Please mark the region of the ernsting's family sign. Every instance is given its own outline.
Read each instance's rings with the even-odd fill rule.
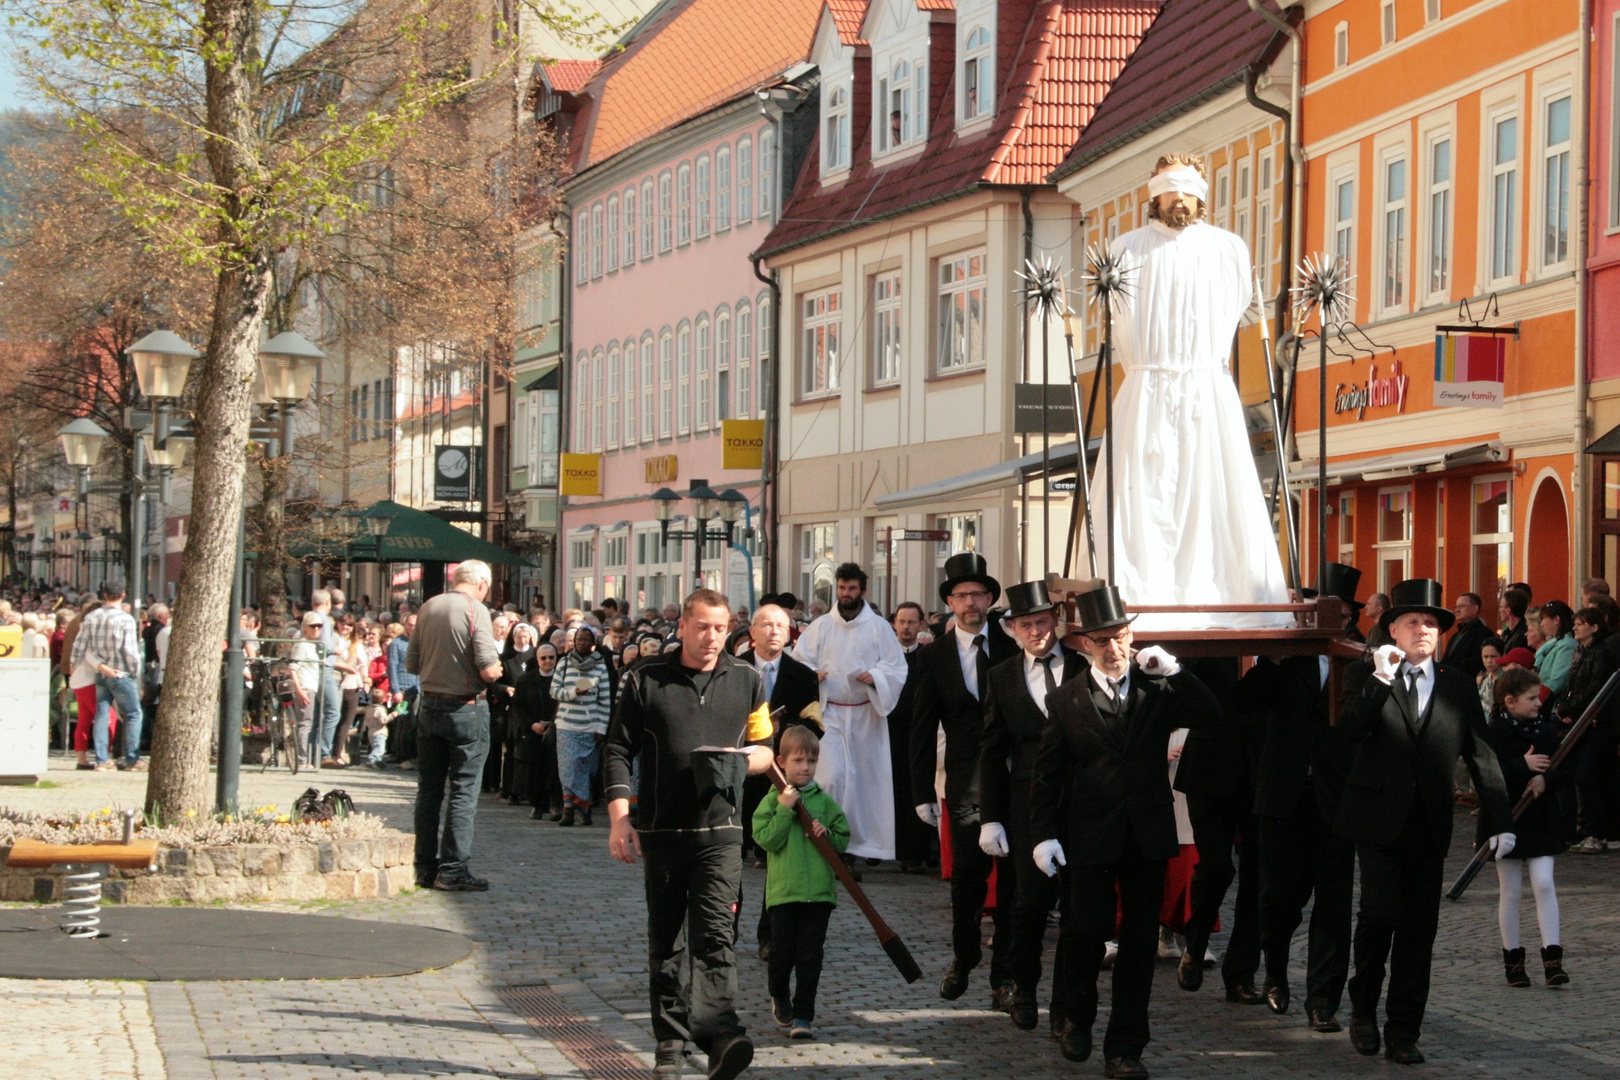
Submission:
[[[1402,373],[1401,362],[1393,361],[1389,376],[1379,377],[1377,364],[1371,365],[1366,383],[1336,384],[1333,410],[1338,414],[1354,410],[1357,414],[1356,420],[1363,419],[1366,409],[1394,405],[1398,413],[1404,413],[1409,381],[1409,377]]]

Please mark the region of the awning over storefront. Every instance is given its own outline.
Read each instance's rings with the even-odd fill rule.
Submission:
[[[463,530],[436,516],[389,500],[383,500],[359,512],[357,520],[369,516],[386,516],[391,518],[387,534],[374,539],[362,525],[347,546],[340,542],[318,542],[293,550],[296,558],[321,557],[359,562],[432,562],[457,563],[476,558],[494,565],[529,566],[528,562],[516,554]]]
[[[1490,441],[1439,446],[1388,454],[1329,461],[1327,472],[1328,483],[1335,484],[1358,480],[1371,481],[1396,478],[1474,465],[1489,464],[1507,460],[1508,452],[1499,441]],[[1318,463],[1314,458],[1289,464],[1289,482],[1291,488],[1314,487],[1318,476]]]
[[[1585,448],[1585,453],[1590,454],[1611,455],[1620,454],[1620,425],[1609,431]]]
[[[560,365],[555,365],[534,376],[520,387],[521,391],[526,392],[541,390],[560,390]]]
[[[1039,479],[1042,474],[1043,454],[1036,453],[1002,462],[953,477],[880,496],[874,499],[874,508],[891,511],[928,506],[1011,486],[1025,480]],[[1048,455],[1051,475],[1071,473],[1076,469],[1076,440],[1052,445]],[[1101,438],[1093,438],[1088,446],[1088,460],[1094,463],[1101,444]]]

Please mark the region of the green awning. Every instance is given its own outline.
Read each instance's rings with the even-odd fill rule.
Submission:
[[[521,387],[522,392],[542,390],[555,390],[560,389],[560,365],[552,367],[536,376]]]
[[[321,541],[293,551],[296,558],[322,557],[341,559],[347,555],[352,562],[433,562],[456,563],[476,558],[494,565],[530,566],[525,559],[433,515],[389,500],[383,500],[359,512],[359,517],[381,514],[391,518],[387,533],[380,538],[373,538],[362,524],[348,546]]]

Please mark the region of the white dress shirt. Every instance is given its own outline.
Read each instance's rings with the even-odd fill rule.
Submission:
[[[762,660],[756,652],[754,656],[754,664],[761,677],[764,687],[764,696],[767,702],[771,699],[779,669],[781,653],[775,659],[768,661]]]
[[[1432,657],[1415,666],[1403,662],[1397,676],[1406,685],[1410,683],[1409,676],[1415,671],[1418,676],[1415,683],[1417,703],[1416,712],[1420,717],[1427,707],[1435,685],[1435,667]]]
[[[1129,693],[1130,683],[1130,677],[1129,670],[1116,682],[1102,673],[1098,667],[1091,665],[1091,676],[1095,686],[1111,696],[1119,703],[1123,703]]]
[[[1025,651],[1023,655],[1026,686],[1031,697],[1044,716],[1047,714],[1046,701],[1047,689],[1041,657]],[[1060,648],[1054,647],[1046,656],[1051,656],[1051,671],[1055,684],[1060,686],[1064,680],[1064,657]]]
[[[982,700],[979,687],[977,659],[980,646],[975,644],[975,637],[986,638],[985,630],[981,630],[976,634],[957,626],[953,630],[959,656],[959,660],[965,684],[970,694]],[[983,645],[988,660],[988,644],[986,639]]]

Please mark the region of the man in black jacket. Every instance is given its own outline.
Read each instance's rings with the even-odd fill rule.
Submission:
[[[1071,880],[1071,904],[1064,930],[1072,942],[1068,978],[1073,1026],[1060,1042],[1064,1057],[1079,1062],[1089,1057],[1098,1002],[1097,982],[1107,940],[1113,937],[1119,911],[1119,950],[1113,970],[1112,1011],[1103,1044],[1107,1077],[1146,1078],[1140,1055],[1149,1039],[1148,1016],[1166,864],[1180,850],[1166,762],[1171,731],[1208,725],[1220,706],[1208,689],[1162,648],[1150,647],[1132,656],[1131,620],[1112,586],[1080,594],[1076,601],[1081,645],[1091,669],[1046,695],[1047,715],[1030,792],[1035,864],[1050,877],[1067,863]],[[1068,844],[1057,839],[1066,796]]]
[[[1416,1046],[1426,1005],[1444,867],[1452,833],[1454,768],[1459,756],[1466,762],[1480,800],[1480,814],[1498,858],[1510,854],[1515,841],[1503,777],[1487,738],[1486,720],[1471,676],[1434,663],[1440,636],[1453,622],[1438,581],[1419,579],[1400,583],[1391,590],[1392,604],[1379,621],[1394,641],[1348,669],[1340,713],[1341,729],[1355,752],[1338,811],[1337,830],[1356,843],[1361,872],[1360,907],[1354,937],[1354,973],[1349,982],[1352,1011],[1350,1033],[1354,1047],[1363,1054],[1377,1054],[1380,1044],[1376,1013],[1388,960],[1389,982],[1384,1033],[1387,1057],[1401,1064],[1425,1060]]]
[[[610,823],[609,854],[628,864],[644,856],[652,1026],[657,1042],[654,1077],[678,1078],[685,1041],[708,1053],[710,1080],[732,1080],[752,1061],[753,1047],[736,1014],[735,921],[733,912],[740,888],[742,824],[738,817],[745,774],[766,772],[772,763],[770,722],[762,682],[752,666],[722,652],[730,621],[729,603],[722,594],[702,588],[685,599],[678,627],[680,649],[641,661],[626,672],[607,743],[605,775]],[[631,823],[632,767],[640,760],[639,801]]]
[[[991,668],[977,782],[981,803],[980,849],[989,855],[1003,857],[1001,872],[1014,874],[1016,894],[1011,927],[1010,971],[1014,987],[1009,1011],[1015,1026],[1028,1031],[1038,1024],[1036,992],[1041,972],[1041,954],[1050,911],[1059,906],[1061,888],[1069,883],[1067,872],[1057,878],[1034,872],[1031,863],[1035,840],[1030,815],[1030,786],[1047,713],[1047,696],[1089,669],[1083,657],[1058,643],[1060,608],[1050,600],[1045,582],[1037,581],[1009,587],[1007,624],[1022,647],[1017,655]],[[1071,1029],[1067,999],[1070,938],[1061,938],[1054,962],[1050,1019],[1052,1034],[1062,1040]],[[1067,836],[1065,823],[1058,823],[1059,841]]]
[[[753,666],[760,675],[778,736],[784,727],[796,725],[810,726],[819,736],[822,732],[819,722],[801,715],[808,705],[819,702],[819,685],[815,672],[784,651],[791,637],[791,622],[785,610],[774,604],[762,603],[756,610],[750,624],[751,647],[739,654],[739,658]],[[743,814],[745,856],[752,845],[752,815],[771,785],[765,775],[751,775],[745,784]]]
[[[1479,595],[1471,592],[1460,594],[1456,599],[1453,611],[1456,619],[1456,629],[1450,639],[1440,660],[1446,667],[1461,671],[1472,678],[1476,677],[1483,671],[1482,648],[1485,641],[1492,636],[1492,631],[1480,616],[1482,601]]]
[[[958,999],[966,990],[969,974],[981,959],[981,917],[994,860],[980,851],[978,795],[973,789],[984,725],[984,700],[990,667],[1013,655],[1017,647],[991,623],[990,610],[1002,591],[981,557],[969,551],[949,558],[939,593],[955,615],[955,628],[917,652],[911,676],[917,679],[910,736],[911,788],[917,817],[936,828],[939,820],[934,791],[938,732],[945,730],[946,809],[950,832],[952,863],[951,890],[954,958],[941,981],[940,996],[948,1001]],[[992,1008],[1006,1009],[1011,996],[1008,956],[1011,914],[1014,902],[1013,874],[998,875],[991,964]]]
[[[918,636],[923,627],[925,615],[919,603],[908,601],[900,604],[890,620],[906,659],[908,674],[906,684],[894,709],[887,718],[893,772],[896,856],[904,872],[916,874],[926,873],[925,865],[930,859],[938,831],[921,822],[915,814],[911,791],[910,731],[917,680],[915,675],[917,654],[920,647]]]

